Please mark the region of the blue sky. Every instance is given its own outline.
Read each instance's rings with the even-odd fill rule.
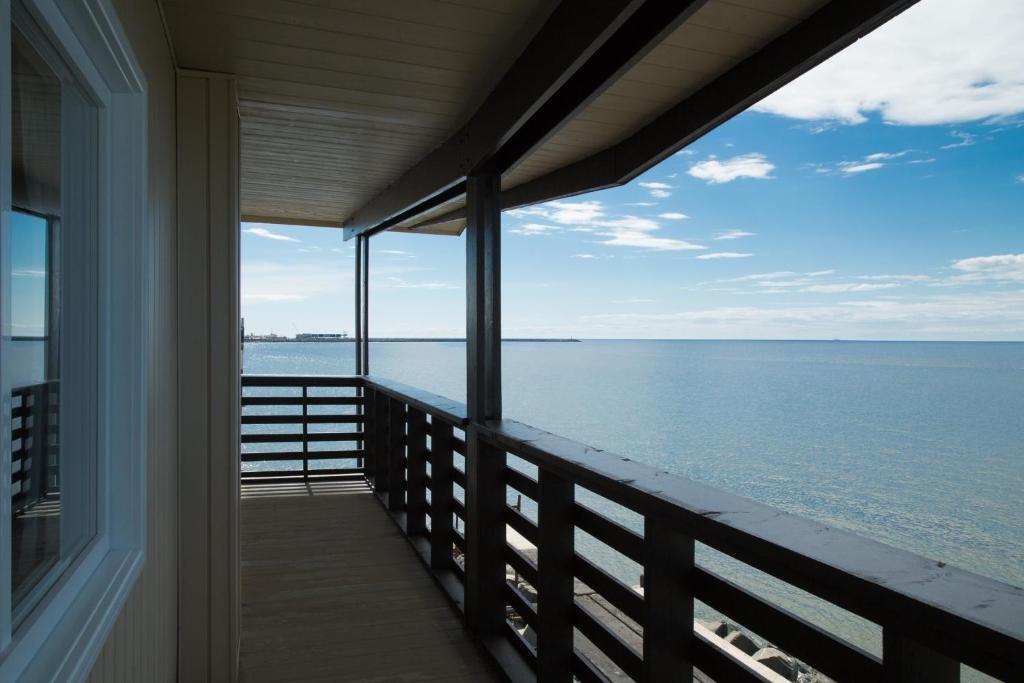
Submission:
[[[503,323],[505,336],[572,336],[584,338],[1024,339],[1024,40],[1024,5],[1016,0],[990,0],[970,8],[951,0],[925,0],[896,20],[643,175],[630,185],[506,213],[503,219]],[[352,331],[352,251],[335,230],[244,224],[242,240],[242,309],[249,332]],[[375,336],[460,336],[464,335],[464,239],[388,233],[371,239],[371,333]]]

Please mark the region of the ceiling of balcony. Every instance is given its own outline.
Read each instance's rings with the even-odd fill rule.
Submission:
[[[543,0],[161,0],[179,67],[237,75],[241,121],[242,212],[244,219],[338,226],[464,125],[544,23],[557,3]],[[515,187],[618,144],[828,4],[825,0],[710,0],[504,176],[503,189]],[[457,197],[427,213],[397,225],[397,229],[458,209],[465,202]],[[430,227],[429,232],[461,233],[462,221],[455,219]]]

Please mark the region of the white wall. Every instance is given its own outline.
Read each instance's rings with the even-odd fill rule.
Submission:
[[[178,507],[176,224],[175,80],[171,54],[164,34],[156,1],[113,0],[113,5],[144,70],[148,88],[148,120],[149,156],[147,217],[155,240],[151,264],[155,284],[152,294],[154,328],[149,353],[150,393],[148,405],[149,423],[149,446],[147,456],[147,560],[140,578],[96,662],[89,681],[143,681],[155,683],[177,679]]]
[[[234,80],[213,75],[183,73],[178,76],[177,124],[178,172],[178,286],[180,539],[179,616],[182,625],[179,643],[179,678],[183,681],[229,681],[237,678],[238,626],[238,544],[240,379],[239,374],[239,292],[238,111]]]

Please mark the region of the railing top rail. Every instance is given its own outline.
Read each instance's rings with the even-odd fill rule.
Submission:
[[[501,420],[479,425],[480,436],[519,456],[641,514],[654,516],[679,525],[697,540],[881,625],[897,625],[907,635],[985,671],[1013,671],[1024,652],[1024,590],[765,505],[511,420]]]
[[[282,375],[242,374],[241,379],[241,387],[301,387],[305,386],[316,387],[357,387],[362,385],[362,378],[354,375],[340,375],[336,376],[328,375]]]
[[[466,406],[462,403],[388,379],[377,377],[365,377],[365,386],[382,392],[400,400],[459,428],[464,427],[468,422]]]

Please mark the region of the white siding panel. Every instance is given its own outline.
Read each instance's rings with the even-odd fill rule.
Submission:
[[[174,681],[177,677],[177,511],[177,421],[176,416],[177,372],[175,260],[176,239],[175,174],[175,91],[173,64],[163,32],[156,1],[113,0],[114,7],[145,73],[148,87],[149,191],[148,219],[151,224],[155,242],[150,266],[155,274],[152,298],[155,325],[150,352],[149,443],[148,464],[147,557],[144,570],[96,663],[89,680],[97,683],[105,681]]]

